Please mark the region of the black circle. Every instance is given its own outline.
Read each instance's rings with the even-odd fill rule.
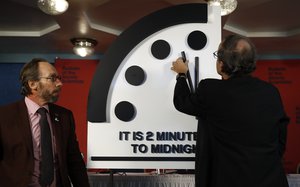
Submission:
[[[133,120],[136,115],[136,110],[134,106],[134,105],[127,101],[123,101],[121,102],[120,102],[116,105],[115,110],[115,114],[119,120],[126,122],[128,122],[132,120]]]
[[[154,42],[151,47],[151,52],[154,57],[160,60],[167,58],[170,53],[171,48],[168,42],[164,40],[158,40]]]
[[[206,35],[202,32],[197,30],[192,32],[188,35],[187,42],[190,48],[195,49],[193,50],[198,50],[202,49],[206,46],[207,40],[207,39]]]
[[[146,76],[144,71],[141,67],[137,66],[132,66],[128,68],[125,73],[125,77],[127,82],[132,85],[137,86],[138,86],[144,83],[145,82],[145,78]]]

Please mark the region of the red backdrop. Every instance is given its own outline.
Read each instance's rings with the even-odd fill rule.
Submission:
[[[284,156],[284,165],[287,173],[295,173],[297,165],[300,163],[300,75],[300,60],[259,60],[257,63],[257,69],[254,74],[256,76],[264,80],[272,83],[279,89],[284,105],[286,111],[291,120],[288,128],[288,132],[287,147],[286,152]]]
[[[90,86],[96,67],[99,62],[98,60],[82,60],[60,59],[55,59],[55,66],[58,72],[62,77],[63,86],[60,97],[57,104],[65,107],[72,110],[75,119],[76,127],[76,132],[81,152],[83,153],[86,161],[87,149],[87,103],[89,90]]]

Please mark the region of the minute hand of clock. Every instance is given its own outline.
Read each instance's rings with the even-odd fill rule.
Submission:
[[[189,70],[188,70],[186,74],[188,79],[188,82],[190,89],[191,92],[194,93],[193,83],[191,78]],[[186,56],[184,51],[182,51],[181,54],[183,62],[186,62]]]

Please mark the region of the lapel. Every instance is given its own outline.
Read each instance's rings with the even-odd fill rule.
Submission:
[[[28,111],[25,102],[25,100],[23,100],[17,103],[17,109],[20,116],[21,117],[17,118],[17,122],[20,129],[20,133],[21,131],[24,139],[24,141],[27,147],[30,151],[30,152],[33,156],[33,149],[32,138],[32,134],[31,129],[30,122],[28,114]]]

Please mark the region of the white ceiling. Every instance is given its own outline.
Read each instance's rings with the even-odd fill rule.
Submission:
[[[37,8],[37,0],[1,0],[0,15],[0,53],[49,53],[53,54],[68,53],[72,53],[72,45],[70,39],[74,37],[84,37],[93,38],[97,40],[96,52],[101,54],[105,52],[118,35],[122,31],[141,18],[157,10],[178,4],[189,3],[200,3],[204,0],[68,0],[69,4],[69,9],[65,13],[55,16],[51,16],[44,13]],[[256,45],[260,55],[300,56],[300,0],[238,0],[238,7],[232,14],[222,17],[222,23],[223,27],[222,32],[223,36],[233,33],[241,34],[250,37]]]

